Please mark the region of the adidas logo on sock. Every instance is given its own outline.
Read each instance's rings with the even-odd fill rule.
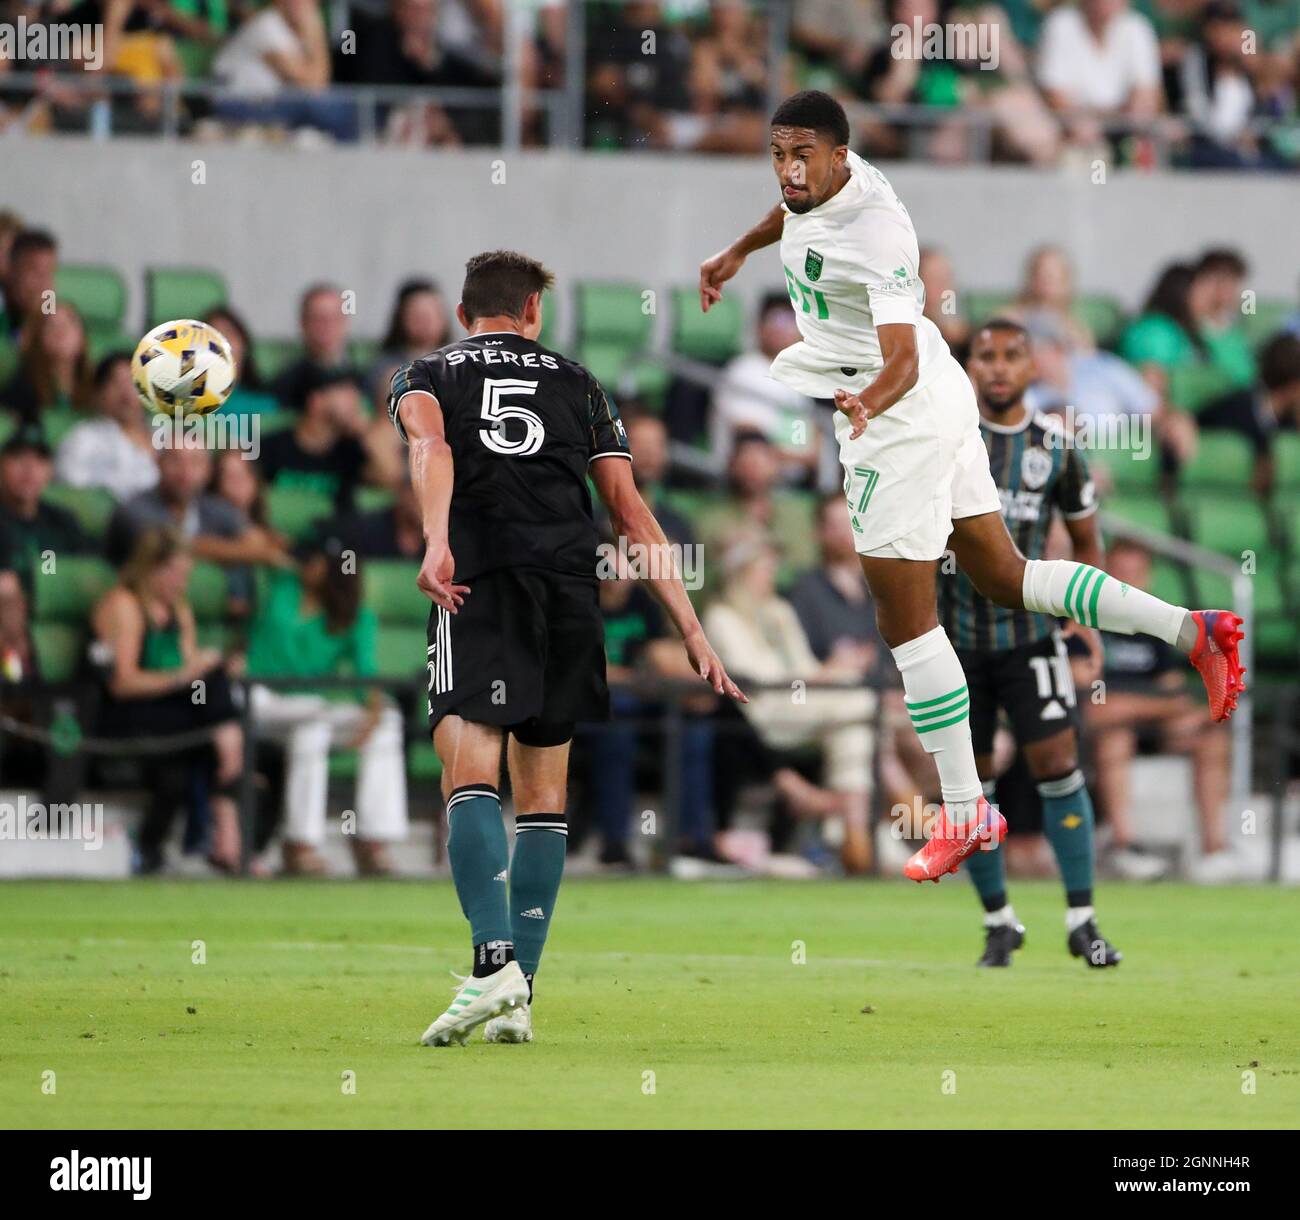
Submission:
[[[545,919],[545,912],[539,907],[536,907],[520,912],[520,916],[530,918],[541,919]]]
[[[507,880],[507,870],[503,869],[494,877],[494,881],[501,881],[503,882]]]

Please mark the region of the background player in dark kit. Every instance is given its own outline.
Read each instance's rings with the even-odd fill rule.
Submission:
[[[1122,955],[1097,932],[1092,903],[1094,814],[1079,764],[1075,689],[1061,634],[1053,618],[1024,610],[999,607],[980,595],[960,568],[944,563],[939,584],[940,618],[958,654],[969,687],[972,737],[980,777],[990,795],[993,788],[993,744],[999,708],[1006,714],[1042,802],[1041,826],[1027,826],[1014,807],[1003,810],[1011,830],[1041,829],[1053,848],[1067,896],[1067,948],[1097,968],[1117,964]],[[1021,553],[1032,560],[1042,559],[1054,513],[1063,517],[1076,561],[1096,566],[1102,561],[1095,492],[1085,459],[1055,418],[1031,413],[1022,400],[1035,372],[1026,331],[1015,322],[995,318],[975,333],[968,367],[977,395],[981,428],[1007,527]],[[974,852],[965,862],[985,909],[986,946],[979,965],[1006,967],[1025,936],[1007,896],[1003,850],[999,848]],[[1094,662],[1101,654],[1094,632]]]
[[[410,472],[422,512],[426,549],[417,584],[434,602],[428,631],[429,715],[443,774],[452,876],[475,943],[473,973],[421,1039],[428,1045],[463,1042],[472,1028],[497,1015],[485,1033],[489,1041],[531,1041],[531,981],[541,956],[563,870],[568,749],[575,722],[608,718],[604,645],[596,576],[598,540],[587,483],[589,470],[617,536],[633,547],[655,547],[651,587],[679,631],[694,669],[717,693],[744,700],[705,637],[673,563],[664,534],[634,485],[624,425],[598,383],[583,366],[539,346],[543,294],[554,278],[539,262],[518,253],[497,250],[469,260],[457,315],[469,336],[403,367],[393,376],[389,417],[409,445]],[[516,848],[510,861],[498,794],[502,738],[508,735],[507,760],[516,809]]]

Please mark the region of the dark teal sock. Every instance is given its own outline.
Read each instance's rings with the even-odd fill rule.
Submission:
[[[564,867],[567,842],[567,825],[563,814],[534,813],[516,816],[516,842],[510,870],[510,916],[516,958],[522,971],[530,977],[537,971],[557,899]]]
[[[1000,845],[992,851],[979,850],[970,855],[965,862],[966,869],[973,882],[986,913],[998,911],[1008,904],[1003,851]],[[982,784],[985,798],[991,799],[996,786],[991,780]]]
[[[1092,803],[1081,771],[1075,770],[1065,777],[1038,782],[1037,789],[1042,799],[1044,833],[1053,848],[1069,906],[1074,907],[1092,905],[1094,854],[1093,836],[1094,818]]]
[[[508,843],[501,815],[500,799],[495,787],[478,784],[460,787],[453,791],[447,801],[448,833],[448,855],[454,883],[462,909],[471,926],[472,940],[475,945],[496,941],[510,942],[511,924],[507,899]]]

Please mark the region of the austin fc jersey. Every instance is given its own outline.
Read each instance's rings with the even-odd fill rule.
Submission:
[[[587,479],[589,463],[600,458],[631,459],[625,429],[615,408],[591,374],[580,365],[513,332],[472,335],[402,367],[392,378],[388,410],[397,432],[407,440],[397,408],[404,394],[425,390],[439,400],[455,476],[449,515],[449,545],[455,561],[455,580],[464,581],[498,568],[530,566],[595,578],[598,540]]]
[[[1073,445],[1056,418],[1032,413],[1019,426],[1005,427],[981,418],[981,433],[989,453],[991,473],[998,487],[1004,520],[1016,545],[1028,559],[1041,559],[1054,511],[1068,519],[1083,518],[1098,510],[1094,488],[1082,450]],[[948,573],[943,565],[939,577],[939,618],[956,650],[1003,650],[1031,644],[1049,635],[1055,623],[1049,616],[999,607],[980,595],[960,568]]]

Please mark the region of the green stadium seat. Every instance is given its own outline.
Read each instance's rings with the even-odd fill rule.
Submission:
[[[1154,492],[1160,478],[1160,464],[1158,452],[1154,448],[1144,456],[1141,451],[1118,448],[1092,451],[1085,454],[1094,473],[1107,472],[1118,491]]]
[[[1268,519],[1263,506],[1244,494],[1236,497],[1225,495],[1203,495],[1188,501],[1189,536],[1195,543],[1237,559],[1246,551],[1254,551],[1257,564],[1270,552],[1270,532]]]
[[[1242,314],[1242,327],[1251,346],[1256,350],[1281,330],[1291,314],[1295,312],[1295,307],[1286,301],[1276,300],[1258,300],[1253,314]]]
[[[1129,523],[1164,533],[1171,532],[1168,508],[1161,497],[1155,494],[1141,494],[1133,493],[1112,495],[1103,503],[1102,508]]]
[[[1292,433],[1278,433],[1274,443],[1274,472],[1275,486],[1279,489],[1300,489],[1300,434]]]
[[[1170,370],[1168,379],[1170,400],[1176,405],[1191,412],[1195,413],[1215,399],[1237,388],[1231,379],[1217,367],[1200,364],[1174,367]]]
[[[93,365],[108,355],[120,352],[130,355],[136,346],[136,339],[115,325],[103,324],[91,324],[87,329],[87,346],[90,359]]]
[[[41,418],[46,439],[51,449],[57,449],[58,445],[71,429],[90,418],[73,409],[67,408],[52,408],[43,412]]]
[[[656,410],[662,410],[672,378],[671,372],[665,365],[653,360],[635,360],[619,385],[619,391],[626,392],[629,386],[637,398]]]
[[[1190,586],[1186,575],[1180,565],[1172,561],[1158,557],[1153,557],[1149,590],[1154,596],[1174,605],[1188,605]]]
[[[199,268],[154,268],[146,271],[145,277],[148,326],[152,328],[164,322],[181,319],[199,319],[211,311],[226,304],[228,294],[224,278],[217,272]]]
[[[360,512],[372,512],[391,507],[395,499],[394,493],[387,488],[371,487],[364,487],[357,490],[354,499],[356,509]]]
[[[199,560],[193,566],[187,593],[187,597],[196,618],[199,622],[220,621],[225,618],[227,593],[227,573],[217,564]]]
[[[290,409],[280,409],[259,415],[261,435],[268,435],[294,426],[301,416],[297,411]]]
[[[253,342],[253,352],[256,371],[263,382],[270,382],[302,352],[302,343],[295,339],[258,339]]]
[[[212,62],[219,48],[198,39],[176,37],[173,41],[179,62],[187,79],[192,80],[202,80],[209,75]]]
[[[55,556],[55,566],[53,572],[45,572],[38,566],[34,574],[33,620],[39,622],[85,622],[97,601],[116,581],[112,566],[98,556]]]
[[[403,560],[374,560],[364,564],[365,601],[383,623],[402,624],[426,624],[429,617],[431,602],[415,584],[419,565]]]
[[[672,350],[681,355],[715,365],[721,365],[741,351],[743,346],[743,312],[739,301],[732,297],[725,297],[713,305],[707,314],[700,312],[698,290],[691,288],[675,288],[672,294]]]
[[[604,342],[580,342],[577,348],[577,358],[607,390],[611,396],[615,395],[620,384],[630,351],[620,344]]]
[[[2,387],[9,381],[17,367],[20,357],[20,349],[5,336],[0,336],[0,387]]]
[[[407,772],[409,778],[425,781],[437,781],[442,775],[442,765],[434,749],[431,741],[424,740],[413,743],[407,750]]]
[[[643,290],[635,285],[586,282],[578,284],[575,291],[577,314],[577,338],[583,343],[598,341],[613,344],[628,352],[642,349],[649,340],[653,325],[653,314],[645,312],[643,305]]]
[[[1214,430],[1201,430],[1197,440],[1197,451],[1191,460],[1179,470],[1178,480],[1181,488],[1218,487],[1234,487],[1247,492],[1255,465],[1255,452],[1249,441],[1239,433]]]
[[[267,513],[270,526],[294,540],[304,538],[316,521],[333,515],[334,507],[331,497],[322,493],[295,487],[278,487],[273,484],[266,490]]]
[[[111,493],[102,488],[79,488],[53,482],[47,489],[43,497],[45,501],[66,509],[76,517],[83,530],[92,537],[101,537],[105,532],[116,502]]]
[[[542,314],[542,325],[538,340],[539,344],[544,347],[554,349],[560,333],[558,323],[559,300],[558,295],[553,292],[546,292],[543,297]]]
[[[967,291],[958,294],[958,302],[965,315],[973,325],[979,325],[1002,313],[1014,300],[1014,294],[1003,291]]]
[[[353,339],[348,346],[349,359],[355,367],[366,373],[379,358],[381,347],[380,341],[374,340]]]
[[[1073,312],[1075,318],[1091,331],[1099,346],[1109,347],[1117,337],[1125,317],[1123,307],[1116,298],[1103,294],[1084,294],[1077,298]]]
[[[73,264],[62,264],[57,270],[55,280],[56,297],[73,303],[88,327],[117,331],[121,329],[127,310],[127,291],[125,282],[117,270],[110,267]]]
[[[85,626],[56,622],[36,622],[31,629],[43,680],[47,682],[62,682],[72,679],[80,667],[85,639]]]
[[[377,651],[378,673],[380,677],[414,679],[421,675],[427,663],[427,633],[423,626],[405,626],[381,624],[378,632]]]

